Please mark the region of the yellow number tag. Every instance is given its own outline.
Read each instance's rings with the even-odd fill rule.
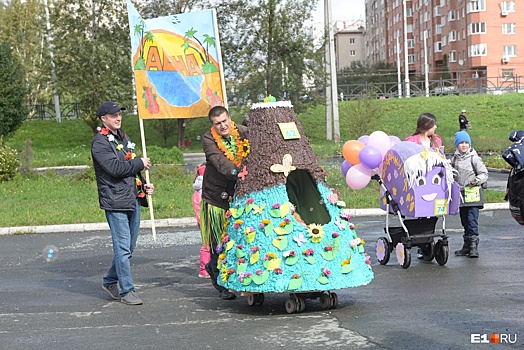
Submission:
[[[294,139],[299,139],[301,138],[295,123],[294,122],[291,122],[287,123],[278,123],[280,129],[283,136],[285,140]]]
[[[447,215],[448,213],[448,201],[445,199],[436,199],[434,203],[434,212],[435,216],[438,215]]]

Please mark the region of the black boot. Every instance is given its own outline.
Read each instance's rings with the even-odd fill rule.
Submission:
[[[471,245],[470,241],[470,237],[467,235],[463,235],[463,238],[464,242],[462,248],[462,249],[455,251],[455,255],[458,256],[466,256],[470,254]]]
[[[472,258],[477,258],[479,257],[478,248],[479,239],[478,236],[471,236],[470,239],[470,248],[469,257]]]

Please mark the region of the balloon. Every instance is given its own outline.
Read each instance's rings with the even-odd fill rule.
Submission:
[[[344,160],[341,165],[342,173],[345,177],[346,175],[348,171],[348,170],[354,165],[348,162],[349,161]]]
[[[387,151],[391,148],[391,142],[389,137],[385,132],[381,131],[374,131],[369,137],[368,144],[366,145],[370,145],[375,147],[379,149],[382,155],[383,157]]]
[[[367,169],[360,164],[357,164],[349,169],[346,175],[346,181],[349,187],[356,190],[361,189],[367,186],[371,179],[371,170]]]
[[[360,164],[369,169],[373,169],[379,166],[382,161],[383,157],[381,151],[377,148],[373,146],[369,145],[368,145],[361,150],[359,155],[360,163]]]
[[[360,162],[359,158],[359,154],[362,148],[366,147],[365,146],[362,142],[355,140],[350,140],[345,143],[342,148],[342,153],[345,159],[346,160],[350,163],[354,165],[359,164]]]
[[[396,136],[389,136],[389,138],[391,142],[391,146],[395,145],[396,144],[401,142],[400,138],[399,138]]]
[[[368,135],[364,135],[360,137],[359,136],[358,141],[359,141],[363,143],[365,145],[367,145],[369,138],[369,136]]]

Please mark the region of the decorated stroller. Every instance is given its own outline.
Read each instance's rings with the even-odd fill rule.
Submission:
[[[391,147],[384,157],[382,172],[382,178],[378,175],[373,175],[372,179],[377,180],[381,187],[381,206],[386,212],[385,236],[378,239],[376,246],[376,255],[380,264],[386,265],[394,251],[399,264],[404,268],[408,268],[411,263],[411,247],[420,247],[421,258],[426,261],[436,260],[439,265],[445,265],[449,256],[448,237],[445,232],[445,215],[449,214],[454,215],[458,213],[460,201],[460,193],[459,186],[453,179],[453,169],[450,163],[442,153],[411,142],[400,142]],[[395,214],[400,222],[400,226],[391,227],[389,223],[389,214]],[[441,217],[442,227],[441,233],[436,231],[436,225]]]
[[[320,167],[289,101],[257,103],[251,109],[248,123],[251,151],[244,161],[232,202],[226,216],[228,221],[223,233],[218,264],[220,272],[218,284],[247,297],[248,306],[261,305],[268,293],[284,293],[289,295],[285,302],[285,310],[289,313],[305,311],[307,299],[318,299],[321,307],[326,309],[336,307],[338,303],[338,297],[334,290],[356,287],[368,284],[374,278],[369,257],[364,250],[365,241],[357,236],[355,227],[341,211],[343,205],[334,189],[328,188],[324,180],[325,173]]]

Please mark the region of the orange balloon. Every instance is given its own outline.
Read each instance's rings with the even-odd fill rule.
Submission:
[[[365,144],[357,140],[350,140],[345,143],[342,148],[342,154],[345,159],[346,160],[353,165],[361,164],[360,163],[360,161],[359,156],[360,152],[365,146]]]

